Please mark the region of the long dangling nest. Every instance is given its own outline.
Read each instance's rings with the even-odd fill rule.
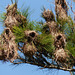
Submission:
[[[66,39],[64,34],[60,33],[59,33],[55,35],[54,43],[55,49],[54,55],[55,57],[55,61],[58,62],[62,63],[66,63],[68,59],[67,60],[68,56],[68,55],[64,49],[66,44]]]
[[[56,13],[57,17],[56,15],[57,19],[63,20],[67,20],[68,19],[67,14],[68,8],[65,0],[58,0],[60,1],[56,0],[55,1],[55,5],[56,5],[55,9]]]
[[[26,19],[23,15],[19,14],[18,15],[17,6],[16,4],[11,4],[13,5],[8,5],[7,10],[6,18],[4,22],[6,27],[8,27],[12,29],[14,25],[15,26],[16,25],[17,26],[21,24],[22,24],[26,23]]]
[[[32,57],[35,53],[37,50],[34,44],[34,41],[35,39],[38,35],[39,34],[34,31],[30,31],[26,30],[25,33],[26,39],[27,37],[27,42],[24,43],[23,49],[23,53],[27,56]]]
[[[11,60],[12,61],[17,58],[18,55],[17,50],[18,50],[17,45],[15,42],[15,37],[11,31],[10,28],[5,28],[4,32],[1,36],[0,45],[1,46],[0,53],[1,53],[0,56],[1,57],[3,58],[0,58],[1,61],[1,59],[4,60]]]

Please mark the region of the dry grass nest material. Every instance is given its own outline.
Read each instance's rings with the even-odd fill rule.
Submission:
[[[56,50],[54,54],[55,58],[55,60],[60,62],[61,63],[65,63],[67,60],[68,54],[64,51],[63,47],[62,49]]]
[[[1,36],[1,39],[0,44],[2,47],[0,51],[1,55],[0,53],[0,57],[4,57],[1,59],[5,60],[9,60],[14,61],[17,57],[18,56],[17,49],[18,51],[17,44],[15,42],[15,37],[11,31],[10,28],[6,28],[5,27],[4,32]]]
[[[54,21],[54,16],[53,12],[48,9],[47,12],[45,9],[44,12],[42,14],[46,21]]]

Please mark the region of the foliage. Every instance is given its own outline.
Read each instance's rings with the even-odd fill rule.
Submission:
[[[25,8],[21,10],[23,11],[21,11],[23,16],[25,16],[28,20],[28,18],[30,14],[29,13],[29,9],[31,8],[28,7],[25,9]]]
[[[67,38],[67,48],[74,57],[75,57],[75,30],[74,28],[74,32],[69,33],[68,37]]]
[[[10,27],[11,33],[14,33],[15,37],[11,40],[16,39],[14,40],[18,43],[17,47],[18,45],[18,50],[20,51],[19,56],[21,52],[24,56],[23,57],[18,57],[17,59],[23,62],[28,63],[35,65],[41,66],[42,67],[53,68],[65,70],[70,71],[71,67],[72,66],[72,68],[75,63],[74,64],[75,53],[75,29],[74,25],[75,26],[70,16],[67,16],[67,19],[63,19],[61,20],[56,18],[56,21],[53,12],[49,10],[46,11],[44,7],[43,9],[43,13],[45,11],[47,13],[45,13],[44,17],[42,13],[42,16],[46,22],[47,23],[43,23],[43,21],[42,20],[38,22],[36,21],[30,21],[29,16],[30,16],[29,7],[27,8],[25,8],[20,11],[21,10],[17,10],[16,16],[18,16],[21,23],[18,24],[20,25],[14,25],[16,26],[11,25],[13,26],[12,31]],[[5,12],[3,15],[2,13],[0,20],[1,18],[1,22],[3,19],[3,23],[4,21],[7,17],[5,17]],[[69,67],[68,68],[68,69],[66,68],[65,68],[67,64],[67,63],[65,62],[67,58],[68,60],[68,66],[69,64],[69,63],[73,64]],[[74,57],[72,61],[71,62],[71,57],[70,57],[67,52],[69,52],[72,56],[73,57]],[[10,31],[6,30],[6,34],[9,39],[8,35],[9,36],[8,32]],[[8,40],[8,44],[9,43],[12,37],[11,35],[10,40]],[[48,60],[48,59],[50,60],[51,59],[50,63]],[[17,0],[15,0],[16,2],[17,5]],[[26,52],[28,53],[26,56]],[[16,17],[15,19],[17,20]],[[63,54],[62,52],[63,49]],[[29,55],[32,54],[31,56]],[[27,48],[27,52],[26,50]],[[32,52],[33,50],[33,54]],[[56,51],[56,55],[55,53]],[[59,55],[59,57],[57,56]],[[7,39],[6,40],[7,42]],[[13,51],[13,48],[12,49]],[[58,55],[57,54],[58,52]],[[68,58],[69,57],[69,60]],[[55,60],[52,60],[53,59]],[[16,63],[16,60],[15,61]]]
[[[14,26],[13,29],[13,31],[16,37],[16,42],[24,42],[25,41],[24,38],[25,38],[24,31],[25,29],[20,27],[20,28],[16,26]]]
[[[57,23],[59,28],[60,26],[60,31],[63,31],[65,33],[67,41],[66,48],[72,55],[73,56],[75,57],[75,30],[73,21],[69,15],[68,20],[58,20]]]
[[[71,17],[69,16],[68,15],[68,19],[61,19],[63,20],[58,19],[57,22],[58,28],[59,28],[61,32],[63,32],[67,33],[66,30],[67,32],[67,28],[69,32],[69,29],[68,28],[72,27],[73,25],[73,21]]]
[[[4,12],[5,13],[0,13],[0,22],[4,22],[4,21],[6,17],[5,18],[6,13]]]
[[[27,20],[29,20],[31,13],[32,12],[28,10],[30,10],[30,7],[27,7],[23,8],[22,6],[21,10],[17,10],[17,13],[24,16],[24,18],[25,16]]]
[[[51,35],[44,34],[40,34],[37,38],[38,43],[37,44],[38,50],[45,50],[49,52],[50,53],[52,53],[54,49],[53,43],[54,41]]]

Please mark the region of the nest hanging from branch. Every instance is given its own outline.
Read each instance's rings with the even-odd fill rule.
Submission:
[[[17,5],[15,4],[11,4],[13,5],[8,5],[7,10],[6,18],[4,22],[6,27],[9,27],[10,29],[14,28],[12,27],[16,25],[17,26],[18,26],[22,24],[26,23],[26,17],[22,16],[24,15],[18,14],[17,7]]]
[[[29,43],[24,43],[23,50],[23,54],[24,52],[25,56],[32,57],[35,53],[36,51],[37,53],[37,50],[33,42]]]
[[[2,47],[1,48],[3,49],[0,50],[1,54],[0,57],[3,57],[2,61],[3,60],[7,60],[14,61],[17,57],[18,56],[17,49],[18,51],[17,44],[15,42],[15,37],[11,31],[10,28],[5,28],[4,32],[1,36],[1,43],[0,43]]]
[[[6,27],[10,27],[11,29],[12,26],[17,25],[17,21],[15,17],[15,16],[17,12],[17,5],[15,4],[11,4],[13,5],[8,5],[7,10],[6,18],[4,22]]]
[[[53,37],[56,33],[57,35],[58,30],[57,25],[55,21],[50,21],[52,22],[48,22],[44,24],[47,25],[49,29],[50,35],[51,33]]]
[[[57,33],[54,41],[54,45],[56,49],[60,49],[65,47],[66,43],[66,39],[64,34],[58,33],[58,35]]]
[[[55,0],[55,6],[56,4],[55,10],[57,19],[62,20],[67,20],[68,18],[67,14],[68,10],[68,7],[65,0]]]
[[[42,15],[46,21],[47,22],[43,25],[47,25],[49,29],[50,35],[51,33],[53,37],[56,33],[57,35],[58,29],[58,27],[55,21],[55,17],[53,13],[53,12],[48,9],[49,10],[44,10],[44,13],[43,11]]]
[[[39,34],[34,31],[29,31],[31,30],[27,31],[26,29],[25,33],[24,31],[26,38],[27,36],[28,42],[34,41],[35,39],[38,35]]]
[[[27,37],[27,42],[24,43],[23,49],[23,53],[27,56],[32,57],[35,53],[37,50],[34,44],[34,41],[35,39],[38,35],[39,34],[34,31],[29,31],[31,30],[27,31],[26,29],[25,33],[26,39]]]
[[[52,21],[54,21],[55,20],[53,12],[48,9],[47,12],[45,9],[44,12],[43,11],[42,15],[45,19],[47,22]]]
[[[69,57],[67,53],[65,52],[63,48],[60,49],[55,51],[54,55],[55,57],[56,62],[65,63],[66,63],[68,59],[67,58]]]

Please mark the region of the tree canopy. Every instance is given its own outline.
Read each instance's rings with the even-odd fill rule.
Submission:
[[[15,3],[13,3],[13,0],[11,0],[12,4],[7,6],[6,11],[7,9],[7,12],[2,14],[0,19],[3,21],[5,28],[3,32],[0,36],[0,60],[3,61],[9,61],[14,64],[28,63],[29,64],[36,65],[42,69],[46,68],[51,69],[58,69],[66,71],[75,72],[74,65],[75,67],[75,24],[71,16],[71,15],[68,14],[69,9],[72,11],[72,13],[75,13],[72,8],[72,5],[70,5],[70,9],[69,6],[69,4],[65,1],[67,0],[55,0],[55,16],[54,13],[53,14],[52,10],[47,10],[44,8],[43,7],[42,17],[45,21],[45,24],[42,20],[39,22],[35,21],[31,21],[28,19],[29,13],[29,7],[24,9],[21,11],[18,10],[17,5],[17,0],[15,0]],[[75,19],[75,16],[74,17]]]

